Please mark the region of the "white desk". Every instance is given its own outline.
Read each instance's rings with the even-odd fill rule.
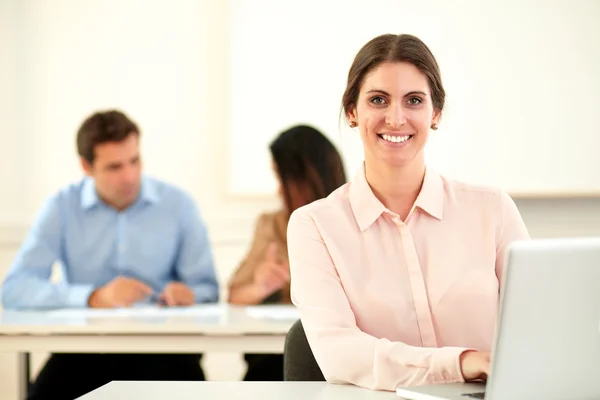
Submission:
[[[0,314],[0,351],[19,353],[20,389],[20,398],[24,398],[28,378],[26,374],[27,356],[28,352],[81,353],[201,353],[212,352],[282,353],[286,333],[298,316],[293,306],[271,306],[237,307],[220,304],[176,309],[138,308],[123,310],[93,310],[89,309],[48,311],[5,311]]]
[[[394,392],[372,391],[352,386],[336,385],[320,382],[112,382],[79,398],[81,400],[135,400],[139,399],[150,400],[168,400],[172,399],[183,400],[241,399],[246,400],[311,400],[315,399],[324,400],[388,400],[399,399]]]

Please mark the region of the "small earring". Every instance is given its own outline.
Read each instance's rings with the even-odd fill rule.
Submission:
[[[355,128],[357,125],[355,121],[351,121],[350,120],[349,125],[351,128]]]
[[[436,130],[438,129],[438,125],[434,123],[434,124],[431,125],[431,129]]]

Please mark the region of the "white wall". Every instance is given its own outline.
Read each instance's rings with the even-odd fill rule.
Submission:
[[[600,194],[600,134],[590,119],[600,103],[600,36],[598,26],[600,3],[596,0],[559,0],[549,1],[525,0],[479,1],[348,0],[343,2],[314,0],[291,3],[274,0],[231,0],[233,7],[231,15],[231,134],[233,138],[231,189],[242,194],[270,192],[274,185],[265,148],[275,134],[295,122],[305,122],[320,128],[343,149],[349,171],[356,171],[363,158],[358,132],[337,119],[351,61],[362,45],[374,37],[386,33],[411,33],[421,38],[432,51],[439,63],[447,97],[439,129],[431,134],[425,153],[428,165],[440,172],[462,180],[498,186],[516,196],[570,195],[588,193]],[[248,153],[260,155],[256,163],[248,165],[245,157]]]
[[[34,215],[45,197],[67,182],[80,176],[74,152],[74,136],[79,122],[95,107],[121,106],[137,120],[143,130],[144,157],[147,171],[183,186],[196,198],[208,223],[214,248],[219,279],[223,285],[247,248],[255,219],[259,212],[277,207],[277,201],[269,196],[234,196],[229,192],[230,96],[228,37],[228,2],[221,0],[163,2],[147,1],[3,0],[0,4],[0,142],[0,175],[2,191],[0,198],[0,279],[5,272]],[[518,200],[518,205],[531,232],[535,237],[600,235],[600,199]],[[210,379],[238,379],[243,371],[239,355],[210,355],[205,361]],[[0,399],[14,399],[12,357],[0,353]],[[101,73],[108,73],[121,78],[116,85]],[[249,164],[256,161],[254,154],[247,154]],[[86,61],[92,61],[97,68],[93,70]],[[128,16],[119,17],[116,9]],[[37,363],[44,358],[36,354]]]
[[[24,221],[25,213],[21,206],[24,196],[25,170],[26,166],[23,162],[25,141],[24,137],[23,124],[24,115],[23,106],[24,99],[22,93],[23,80],[22,45],[22,8],[20,3],[16,1],[0,1],[0,146],[0,224],[4,227],[18,225]]]

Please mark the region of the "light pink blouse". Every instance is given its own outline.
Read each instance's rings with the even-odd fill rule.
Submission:
[[[462,183],[445,178],[427,169],[421,191],[405,224],[376,198],[366,180],[363,167],[354,180],[327,197],[294,211],[288,226],[288,247],[291,272],[292,300],[299,310],[308,339],[322,372],[329,382],[353,384],[373,389],[392,390],[399,386],[463,381],[458,358],[465,349],[491,350],[498,308],[499,288],[507,245],[513,240],[528,239],[528,233],[515,204],[507,194],[499,190]]]

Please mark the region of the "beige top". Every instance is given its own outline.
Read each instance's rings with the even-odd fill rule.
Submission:
[[[229,291],[233,287],[240,285],[244,285],[252,282],[255,269],[266,257],[266,251],[270,243],[274,242],[277,246],[277,253],[279,261],[288,263],[287,242],[287,234],[286,236],[288,218],[285,212],[281,210],[276,212],[262,214],[258,219],[255,228],[253,240],[249,251],[233,275],[229,283]],[[281,289],[281,303],[291,303],[290,296],[290,288],[289,283]]]

